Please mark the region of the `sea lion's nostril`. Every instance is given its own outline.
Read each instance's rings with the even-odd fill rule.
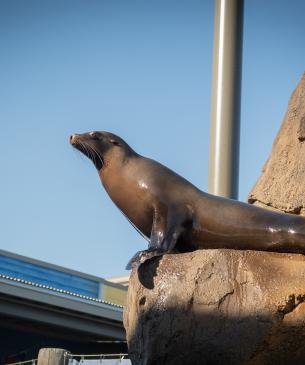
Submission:
[[[72,135],[71,135],[69,139],[70,143],[70,144],[74,144],[75,143],[76,135],[74,134]]]

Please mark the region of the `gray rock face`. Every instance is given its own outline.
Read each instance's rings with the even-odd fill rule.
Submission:
[[[305,364],[305,259],[303,255],[230,250],[199,250],[191,253],[167,255],[148,262],[141,266],[139,271],[132,272],[124,318],[130,354],[133,365],[160,365],[249,364],[254,365],[287,364],[291,362],[298,364]]]
[[[305,122],[305,72],[303,77],[290,98],[288,109],[278,134],[274,142],[271,154],[264,167],[262,175],[259,179],[248,197],[249,202],[264,206],[269,206],[285,212],[295,213],[305,215]]]

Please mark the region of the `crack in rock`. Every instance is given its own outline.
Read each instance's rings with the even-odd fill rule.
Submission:
[[[286,301],[285,305],[279,307],[278,310],[279,313],[282,314],[282,318],[286,317],[284,316],[294,311],[301,303],[305,302],[305,294],[298,294],[297,296],[294,294],[292,294],[288,296],[288,300]]]
[[[218,304],[218,310],[220,307],[224,302],[228,296],[233,295],[235,290],[233,289],[229,292],[228,292],[219,299]]]

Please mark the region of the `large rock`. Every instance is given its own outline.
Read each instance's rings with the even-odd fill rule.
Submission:
[[[200,250],[191,253],[167,255],[147,262],[131,275],[124,318],[130,355],[133,365],[168,365],[241,364],[258,365],[305,364],[305,280],[305,259],[303,255],[231,250]]]
[[[264,167],[262,175],[249,195],[248,201],[257,205],[267,206],[287,212],[305,215],[305,115],[305,72],[303,77],[293,93],[290,99],[287,112],[279,132],[274,142],[271,154]]]

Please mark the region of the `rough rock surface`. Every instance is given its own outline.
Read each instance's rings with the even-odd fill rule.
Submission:
[[[305,259],[304,255],[230,250],[200,250],[190,253],[166,255],[147,262],[138,271],[134,270],[131,276],[124,320],[132,365],[170,365],[239,364],[258,365],[305,364]]]
[[[274,142],[272,150],[269,158],[264,166],[262,175],[259,179],[248,197],[248,201],[257,205],[268,206],[287,212],[305,215],[305,115],[305,72],[302,78],[292,95],[290,99],[287,112],[279,132]]]

